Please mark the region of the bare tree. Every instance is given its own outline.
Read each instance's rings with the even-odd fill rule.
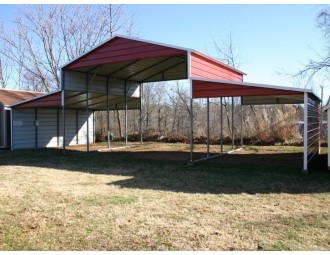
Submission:
[[[234,46],[234,42],[231,30],[230,30],[229,34],[227,38],[227,39],[220,38],[218,43],[216,40],[213,40],[213,44],[215,49],[216,49],[218,55],[218,59],[222,62],[230,66],[235,68],[239,68],[240,64],[239,60],[240,58],[240,54],[235,45]],[[229,134],[231,134],[234,127],[231,127],[230,115],[231,111],[230,109],[231,103],[229,98],[224,98],[223,100],[223,104],[225,111],[224,113],[226,118],[226,122]]]
[[[233,40],[232,33],[230,30],[227,40],[225,40],[222,38],[219,39],[219,43],[218,41],[214,39],[213,42],[214,47],[216,50],[218,55],[218,59],[224,63],[232,67],[237,68],[240,66],[240,61],[239,63],[240,56],[239,52],[236,48]]]
[[[314,50],[317,56],[317,59],[309,60],[307,64],[300,70],[292,75],[293,77],[303,79],[307,79],[306,84],[309,85],[313,85],[313,80],[317,77],[325,81],[329,81],[330,59],[330,7],[326,5],[319,13],[316,20],[318,26],[321,30],[323,32],[324,38],[326,42],[326,54],[321,54]]]
[[[130,34],[132,31],[133,22],[132,17],[125,12],[123,5],[30,5],[20,7],[18,14],[15,18],[13,29],[0,34],[0,40],[6,45],[1,49],[1,53],[11,60],[16,65],[16,71],[19,75],[19,79],[23,79],[26,83],[23,87],[35,90],[50,91],[60,88],[60,82],[57,70],[62,65],[96,46],[111,36],[115,33]]]

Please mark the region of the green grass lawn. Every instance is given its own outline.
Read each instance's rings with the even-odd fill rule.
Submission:
[[[330,250],[330,174],[325,171],[313,171],[308,174],[302,174],[300,170],[302,162],[302,147],[247,147],[239,154],[231,154],[209,161],[199,163],[192,166],[187,164],[188,152],[186,145],[157,144],[149,143],[143,146],[108,152],[97,152],[85,153],[70,151],[64,156],[61,150],[32,150],[0,151],[0,250],[262,250]]]

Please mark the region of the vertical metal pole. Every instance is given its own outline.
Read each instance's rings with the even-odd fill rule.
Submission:
[[[220,150],[221,148],[220,152],[223,153],[223,99],[221,96],[220,101],[220,116],[221,114],[220,118],[221,120],[220,127]]]
[[[140,142],[142,145],[143,141],[143,132],[142,127],[143,129],[142,124],[142,110],[143,94],[143,85],[144,84],[140,83],[140,121],[139,119],[140,123]]]
[[[234,99],[232,96],[231,100],[232,98],[231,102],[232,100],[232,105],[231,109],[232,107],[231,116],[231,121],[232,131],[231,129],[232,133],[232,151],[234,148]]]
[[[193,99],[191,96],[190,101],[190,163],[193,164],[193,121],[194,123],[193,116]]]
[[[107,140],[108,148],[109,150],[111,145],[110,142],[110,138],[111,140],[109,121],[110,121],[109,118],[110,120],[109,113],[109,78],[107,78],[107,106],[106,104],[107,110]]]
[[[127,146],[127,82],[125,79],[125,146]]]
[[[95,144],[95,111],[93,108],[92,113],[93,119],[92,117],[93,125],[93,131],[92,140],[92,144]]]
[[[322,125],[323,120],[321,107],[320,102],[317,103],[318,111],[318,127],[319,125],[318,130],[318,154],[322,153],[321,152],[321,133],[322,127],[323,123]]]
[[[89,115],[88,117],[89,113],[89,101],[88,103],[89,99],[88,89],[89,83],[89,77],[87,73],[86,91],[86,114],[87,130],[87,138],[86,136],[87,152],[91,151],[90,150],[89,137]]]
[[[61,69],[61,81],[62,97],[62,113],[63,135],[62,142],[63,150],[63,154],[65,154],[65,80],[64,71],[65,70]]]
[[[207,158],[209,158],[209,150],[210,140],[209,142],[210,138],[210,127],[209,120],[210,122],[209,107],[209,98],[207,98]]]
[[[304,92],[304,149],[303,168],[303,172],[308,172],[308,93],[306,92]]]
[[[241,139],[241,148],[243,145],[243,109],[242,100],[242,96],[241,99],[241,135],[240,133]]]
[[[65,136],[66,134],[65,125],[66,127],[65,122],[65,92],[66,91],[62,90],[62,115],[63,133],[62,142],[63,150],[63,154],[65,154],[65,142],[66,138]]]

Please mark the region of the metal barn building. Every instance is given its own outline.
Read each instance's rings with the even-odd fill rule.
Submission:
[[[11,148],[11,105],[22,101],[43,95],[45,93],[29,91],[14,90],[0,89],[0,148]]]
[[[319,138],[320,101],[311,90],[243,82],[244,72],[228,66],[195,50],[138,39],[119,36],[115,36],[102,44],[67,64],[61,67],[61,91],[25,101],[12,105],[12,148],[56,146],[62,145],[64,151],[66,145],[86,143],[88,152],[90,142],[94,140],[94,111],[107,111],[108,123],[107,131],[109,135],[109,110],[125,110],[125,136],[127,142],[127,110],[134,109],[142,109],[141,97],[143,92],[143,83],[176,80],[186,80],[190,85],[190,123],[191,127],[190,138],[190,163],[196,162],[193,151],[194,123],[194,99],[201,98],[206,98],[209,107],[209,98],[240,97],[242,105],[291,104],[304,104],[304,147],[303,170],[307,171],[309,161],[318,153]],[[206,159],[210,158],[208,141]],[[142,135],[141,113],[140,115],[140,131]]]

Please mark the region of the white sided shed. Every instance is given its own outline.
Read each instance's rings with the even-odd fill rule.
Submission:
[[[95,139],[95,124],[94,111],[87,112],[81,109],[66,109],[65,116],[65,141],[63,144],[63,138],[64,134],[63,129],[63,122],[61,104],[61,98],[62,92],[58,91],[41,96],[22,101],[11,106],[12,131],[11,142],[11,149],[35,148],[54,147],[66,145],[83,145],[87,143],[87,139],[93,143]],[[87,126],[91,127],[88,130]]]

